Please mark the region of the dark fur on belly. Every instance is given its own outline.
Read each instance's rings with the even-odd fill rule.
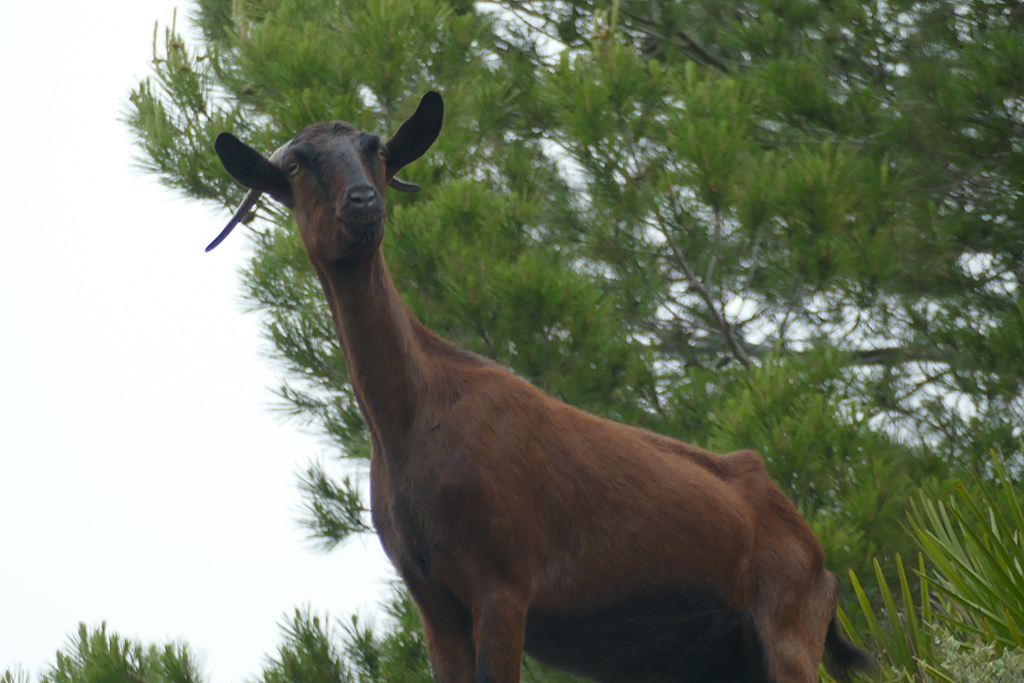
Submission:
[[[528,653],[546,664],[605,683],[770,683],[764,664],[762,643],[750,614],[729,609],[711,595],[663,595],[636,599],[613,605],[586,615],[541,614],[532,612],[528,615],[525,648]]]

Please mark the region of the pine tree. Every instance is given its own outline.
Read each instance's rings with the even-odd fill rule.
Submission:
[[[201,658],[184,642],[172,642],[159,646],[155,644],[145,645],[106,630],[107,624],[91,629],[80,623],[77,633],[70,637],[65,647],[57,651],[55,663],[39,676],[40,683],[203,683]],[[9,670],[4,677],[5,683],[11,683],[12,675]],[[22,676],[22,683],[28,683],[28,676]]]
[[[157,50],[153,76],[134,90],[129,118],[149,169],[185,195],[233,207],[242,195],[212,154],[214,136],[227,129],[269,152],[308,123],[340,117],[381,133],[391,132],[426,88],[446,95],[446,126],[432,152],[406,172],[425,189],[417,195],[391,195],[385,252],[399,289],[417,315],[441,335],[499,361],[570,404],[722,451],[754,447],[821,538],[833,569],[868,572],[872,559],[910,550],[900,526],[909,498],[922,486],[939,493],[964,469],[986,476],[993,448],[1019,462],[1024,411],[1024,82],[1024,16],[1016,2],[675,2],[632,0],[510,2],[198,0],[192,42],[170,26]],[[284,375],[279,391],[293,418],[312,424],[332,441],[342,458],[365,459],[369,448],[327,311],[287,212],[267,201],[250,223],[253,257],[243,280]],[[305,479],[311,531],[328,547],[369,526],[356,482],[313,464]]]
[[[545,80],[557,125],[551,133],[579,168],[586,205],[584,221],[563,221],[582,261],[595,265],[613,288],[626,281],[650,297],[627,322],[653,355],[670,411],[664,427],[720,450],[755,446],[822,536],[832,563],[866,569],[871,554],[890,557],[901,537],[893,526],[910,490],[963,468],[986,475],[991,451],[1020,455],[1024,405],[1024,168],[1019,161],[1024,123],[1024,14],[1015,3],[951,3],[755,2],[749,3],[507,3],[522,28],[513,36],[527,50],[543,35],[557,36],[567,47]]]

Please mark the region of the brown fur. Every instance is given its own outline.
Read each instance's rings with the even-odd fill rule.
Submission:
[[[294,157],[303,167],[283,183],[271,169],[237,169],[227,144],[217,148],[232,174],[269,193],[292,207],[309,257],[323,287],[371,438],[372,515],[383,545],[421,610],[434,677],[442,683],[517,683],[524,645],[554,664],[607,681],[762,681],[812,683],[827,640],[841,655],[856,652],[835,630],[836,580],[825,568],[821,546],[789,500],[768,477],[760,457],[749,450],[723,455],[595,416],[558,401],[494,363],[453,346],[424,327],[399,298],[381,254],[384,190],[400,167],[426,151],[440,127],[440,97],[433,94],[387,145],[381,162],[362,132],[346,124],[312,126],[295,139],[277,168],[289,169]],[[346,198],[350,188],[369,180],[381,197],[379,222],[363,203],[356,214]]]

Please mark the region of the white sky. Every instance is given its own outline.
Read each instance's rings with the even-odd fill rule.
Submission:
[[[315,551],[296,522],[301,502],[294,476],[311,458],[328,457],[327,447],[272,414],[274,371],[265,358],[256,315],[242,313],[237,271],[248,255],[247,241],[235,235],[209,255],[202,250],[228,219],[228,213],[181,200],[132,167],[134,151],[127,128],[119,121],[131,87],[148,72],[154,22],[168,23],[177,5],[181,27],[188,4],[166,0],[59,0],[47,3],[4,0],[0,3],[0,131],[3,141],[0,186],[3,214],[0,236],[0,670],[19,665],[36,677],[82,621],[147,641],[185,640],[205,655],[210,683],[237,683],[255,675],[280,641],[277,625],[283,615],[304,604],[339,617],[371,613],[392,575],[375,538],[351,542],[327,556]]]

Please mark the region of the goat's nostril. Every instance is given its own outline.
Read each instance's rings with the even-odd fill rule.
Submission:
[[[371,203],[376,197],[376,190],[371,186],[366,185],[362,186],[356,186],[349,189],[347,193],[347,201],[356,206],[365,206]]]

